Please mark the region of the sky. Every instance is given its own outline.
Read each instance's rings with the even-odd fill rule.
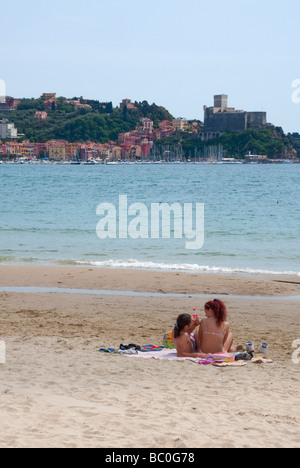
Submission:
[[[269,122],[282,127],[285,132],[300,132],[300,31],[299,22],[300,0],[252,0],[248,2],[239,0],[147,0],[53,0],[49,3],[44,0],[16,0],[12,2],[2,2],[0,9],[0,89],[2,80],[6,87],[6,93],[16,98],[38,97],[44,92],[56,92],[58,96],[72,97],[77,96],[104,101],[112,101],[115,107],[125,98],[152,103],[166,107],[174,117],[203,120],[203,105],[212,106],[214,94],[228,94],[228,106],[249,111],[266,111]]]

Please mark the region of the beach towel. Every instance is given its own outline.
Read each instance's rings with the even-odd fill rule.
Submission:
[[[100,352],[114,354],[118,354],[119,352],[119,350],[115,348],[100,348],[98,351]]]
[[[273,363],[273,360],[272,359],[268,359],[262,356],[258,356],[258,357],[252,359],[250,362],[255,364],[268,363]]]
[[[220,353],[216,354],[208,354],[206,358],[207,359],[198,359],[198,363],[203,365],[216,364],[224,364],[228,365],[234,363],[235,363],[235,354],[229,353]]]
[[[191,360],[196,362],[200,359],[196,358],[178,358],[176,350],[162,347],[158,347],[153,345],[147,345],[143,346],[142,345],[140,350],[133,354],[127,354],[123,351],[119,349],[111,348],[100,348],[98,351],[102,353],[113,354],[122,354],[127,357],[132,357],[139,358],[150,359],[165,360],[163,359],[172,360]]]
[[[208,360],[212,360],[215,362],[224,362],[226,363],[235,362],[235,354],[233,353],[228,353],[224,352],[222,353],[212,354],[208,354],[206,359]]]
[[[142,353],[144,352],[139,352],[135,355],[128,355],[128,357],[141,358],[147,359],[166,360],[174,360],[178,361],[189,360],[196,362],[200,359],[198,358],[179,358],[177,355],[177,351],[173,349],[165,348],[160,349],[162,350],[149,350],[148,352]]]
[[[216,367],[241,367],[246,366],[249,361],[248,362],[246,361],[238,360],[240,361],[228,362],[213,362],[212,365],[214,365]]]
[[[175,347],[172,338],[172,332],[168,332],[164,334],[163,339],[163,343],[165,348],[171,349],[175,349]]]
[[[189,357],[178,357],[176,350],[168,348],[153,346],[155,345],[149,345],[141,346],[139,350],[128,354],[120,349],[110,348],[100,348],[98,352],[103,352],[111,354],[122,354],[127,357],[138,358],[162,360],[183,361],[191,361],[200,365],[212,365],[218,367],[242,367],[251,364],[272,363],[273,361],[264,357],[259,356],[249,361],[242,361],[244,360],[235,361],[235,354],[230,353],[208,354],[206,358],[202,359]]]
[[[141,358],[162,360],[183,361],[191,361],[197,363],[201,365],[208,365],[223,364],[223,368],[225,366],[235,365],[235,355],[226,353],[214,354],[209,354],[206,359],[202,359],[189,357],[177,357],[177,351],[173,349],[163,348],[164,349],[154,351],[150,351],[144,354],[138,351],[137,354],[127,355],[128,357]],[[238,361],[241,363],[244,361]],[[240,367],[243,364],[239,364]]]
[[[217,367],[228,367],[226,366],[240,367],[245,366],[249,364],[256,364],[273,363],[273,360],[262,357],[257,357],[248,361],[238,360],[240,361],[230,362],[214,362],[213,365]]]
[[[140,352],[146,353],[151,352],[158,352],[163,350],[164,348],[165,350],[164,346],[157,346],[151,345],[147,345],[145,346],[141,346]]]

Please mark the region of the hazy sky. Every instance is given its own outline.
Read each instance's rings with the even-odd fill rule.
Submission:
[[[176,117],[196,118],[203,120],[203,105],[213,105],[213,94],[229,94],[229,106],[250,111],[268,111],[268,121],[280,126],[287,132],[300,131],[300,104],[292,103],[292,82],[300,78],[300,31],[299,22],[300,0],[253,0],[249,1],[233,0],[143,0],[53,0],[49,2],[41,0],[16,0],[0,5],[0,79],[5,80],[7,94],[16,97],[39,97],[42,92],[53,92],[66,97],[81,96],[113,102],[115,107],[124,97],[165,106]]]

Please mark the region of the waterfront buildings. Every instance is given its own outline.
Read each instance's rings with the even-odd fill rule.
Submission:
[[[137,108],[130,99],[123,99],[119,107],[123,110],[124,121],[128,110],[132,110],[130,122],[136,117],[136,129],[115,136],[117,141],[110,141],[103,144],[87,141],[79,143],[69,142],[65,140],[51,140],[44,143],[33,143],[27,140],[21,142],[17,141],[17,130],[14,125],[7,120],[0,120],[0,138],[6,141],[0,143],[0,158],[13,159],[18,157],[48,159],[55,161],[89,161],[93,160],[113,162],[123,160],[135,161],[152,160],[156,161],[162,159],[171,161],[183,159],[185,151],[187,159],[214,159],[215,147],[219,158],[220,153],[218,143],[203,149],[199,141],[195,142],[194,147],[192,141],[189,150],[183,150],[180,132],[191,133],[191,138],[187,135],[183,136],[184,141],[200,139],[207,140],[221,136],[223,132],[231,131],[238,132],[249,128],[262,129],[267,126],[267,114],[263,112],[249,112],[228,107],[228,96],[224,94],[214,96],[214,107],[204,107],[204,125],[198,121],[192,122],[182,118],[161,121],[153,114],[156,123],[148,117],[142,117],[138,120],[138,115],[145,115],[144,111],[137,114]],[[107,103],[79,98],[64,99],[64,103],[93,112],[113,111],[112,103]],[[55,93],[43,93],[44,107],[52,111],[61,105],[61,99],[57,99]],[[42,110],[40,101],[38,107],[33,107],[36,111],[33,116],[41,121],[38,125],[45,126],[46,122],[41,122],[54,115]],[[293,159],[297,158],[297,150],[289,146],[282,155]],[[6,97],[5,104],[13,109],[17,100]],[[175,135],[175,139],[160,141]],[[0,104],[4,104],[4,99],[0,99]],[[26,136],[19,134],[20,140]],[[143,102],[142,109],[147,108]],[[253,152],[260,151],[254,147]],[[118,116],[122,118],[120,111]],[[37,126],[36,120],[33,125]]]
[[[68,143],[69,142],[58,140],[53,140],[49,142],[48,143],[48,149],[49,159],[54,160],[65,160],[66,158],[66,147]]]

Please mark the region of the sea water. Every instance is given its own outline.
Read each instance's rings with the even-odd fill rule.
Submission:
[[[108,166],[104,165],[87,166],[55,165],[4,165],[0,166],[0,264],[87,265],[106,267],[154,269],[196,272],[253,273],[276,273],[300,275],[299,237],[300,233],[300,165],[289,164],[275,165],[207,165],[201,164],[163,165],[146,164]],[[149,207],[152,203],[201,203],[205,206],[204,245],[200,250],[186,250],[185,239],[151,239],[99,239],[96,230],[99,219],[96,208],[102,203],[111,203],[117,207],[120,195],[126,195],[129,204],[142,203]]]

